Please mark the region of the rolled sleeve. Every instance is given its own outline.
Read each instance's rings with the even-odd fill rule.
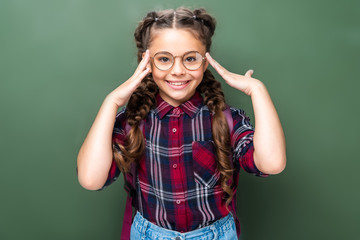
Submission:
[[[256,167],[253,156],[254,150],[253,142],[254,130],[249,118],[243,110],[239,109],[231,108],[232,115],[233,119],[233,124],[234,128],[231,134],[231,142],[233,149],[233,160],[235,164],[239,164],[246,172],[262,177],[266,177],[269,175],[263,173]]]

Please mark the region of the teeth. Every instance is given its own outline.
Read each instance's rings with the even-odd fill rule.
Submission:
[[[167,82],[170,84],[176,86],[184,85],[188,82]]]

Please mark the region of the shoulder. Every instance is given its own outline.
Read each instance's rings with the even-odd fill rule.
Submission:
[[[117,114],[115,119],[114,128],[114,133],[121,134],[125,134],[126,118],[126,113],[125,115],[126,109],[127,108],[122,108]]]
[[[239,122],[239,121],[244,122],[242,121],[250,122],[250,118],[247,115],[243,109],[232,107],[229,106],[229,108],[231,112],[232,117],[234,121]]]
[[[243,134],[245,134],[250,133],[254,131],[254,128],[250,121],[250,118],[248,117],[243,109],[236,108],[234,107],[230,107],[231,112],[233,120],[233,129],[232,142],[236,141],[238,138],[243,136]]]
[[[125,115],[126,117],[125,111],[126,113],[126,107],[122,108],[116,115],[116,120],[125,120],[126,119]]]
[[[244,110],[242,109],[230,106],[229,107],[229,108],[231,112],[233,117],[240,116],[244,116],[248,117],[247,116]]]
[[[231,112],[233,119],[233,133],[231,136],[231,142],[233,146],[235,146],[239,144],[243,144],[243,140],[249,141],[251,139],[254,132],[254,128],[250,121],[250,119],[246,114],[244,110],[238,108],[230,107]]]

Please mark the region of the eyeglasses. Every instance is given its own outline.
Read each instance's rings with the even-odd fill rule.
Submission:
[[[181,57],[182,59],[182,63],[186,69],[191,70],[196,70],[200,68],[205,60],[205,56],[204,58],[199,52],[195,51],[186,52],[183,56],[173,56],[171,53],[164,51],[155,54],[152,58],[155,65],[157,69],[164,71],[168,70],[173,67],[175,60],[176,57]]]

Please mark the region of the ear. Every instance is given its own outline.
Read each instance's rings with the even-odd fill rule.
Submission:
[[[150,61],[148,63],[146,67],[150,69],[150,74],[152,71],[151,62],[151,58]],[[142,58],[144,58],[145,54],[145,52],[142,53]]]

